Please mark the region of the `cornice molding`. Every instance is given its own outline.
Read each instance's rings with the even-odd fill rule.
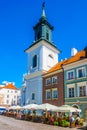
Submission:
[[[52,75],[57,74],[61,72],[63,72],[63,70],[62,69],[48,73],[45,74],[41,77],[47,77]]]

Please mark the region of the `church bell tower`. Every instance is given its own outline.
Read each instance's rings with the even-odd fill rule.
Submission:
[[[43,3],[42,6],[42,13],[41,17],[38,22],[33,28],[34,30],[34,39],[33,43],[24,51],[27,53],[28,57],[28,71],[26,75],[24,77],[24,81],[26,82],[25,91],[25,104],[35,103],[40,104],[42,103],[42,94],[43,80],[42,75],[45,73],[58,62],[58,55],[60,52],[57,48],[55,44],[53,43],[52,39],[52,35],[53,27],[48,21],[46,17],[45,10],[45,3]]]

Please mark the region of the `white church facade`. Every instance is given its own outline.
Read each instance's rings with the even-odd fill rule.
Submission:
[[[58,63],[58,55],[60,52],[55,45],[52,40],[52,35],[53,27],[48,21],[45,14],[45,8],[43,3],[42,8],[42,14],[41,18],[40,18],[38,23],[34,26],[34,36],[35,34],[34,42],[24,51],[27,53],[28,57],[28,70],[27,74],[23,76],[23,84],[21,90],[21,105],[25,105],[27,104],[34,103],[41,104],[42,102],[42,88],[43,84],[42,77],[44,73],[45,73],[52,67],[57,63]]]

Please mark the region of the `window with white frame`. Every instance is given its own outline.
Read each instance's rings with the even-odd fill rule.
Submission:
[[[46,90],[46,98],[48,101],[51,97],[51,90],[49,89],[50,90]]]
[[[52,97],[53,99],[57,99],[58,97],[58,90],[59,89],[56,88],[52,89]]]
[[[52,81],[53,85],[55,83],[57,83],[57,76],[53,76],[55,77],[52,77]]]
[[[81,97],[86,96],[86,86],[80,86],[79,89],[79,96]]]
[[[67,74],[67,79],[69,80],[74,79],[74,70],[70,71],[68,71]]]
[[[46,81],[46,85],[52,84],[51,83],[51,78],[47,78]]]
[[[82,68],[78,68],[77,71],[77,78],[85,77],[86,75],[86,71],[85,67],[80,67]]]
[[[68,87],[68,96],[70,97],[74,97],[75,95],[74,91],[74,87],[70,87],[69,89]]]

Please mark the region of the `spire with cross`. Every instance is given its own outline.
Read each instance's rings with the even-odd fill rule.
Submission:
[[[45,12],[45,2],[43,2],[42,5],[42,17],[46,17]]]

